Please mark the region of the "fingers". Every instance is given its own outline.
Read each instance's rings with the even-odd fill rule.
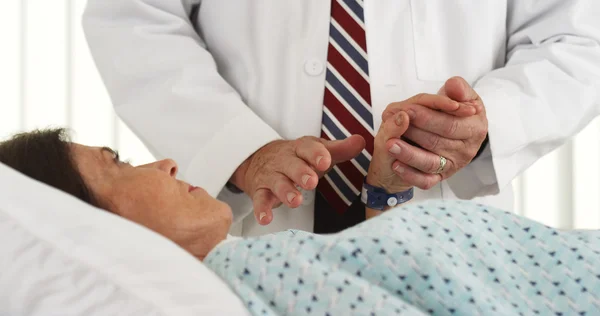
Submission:
[[[308,165],[313,167],[315,170],[322,171],[327,170],[331,164],[331,155],[326,146],[319,141],[316,137],[304,137],[297,140],[297,144],[295,148],[295,152],[297,156],[305,161]],[[302,180],[296,183],[302,186]]]
[[[459,101],[459,107],[456,110],[452,111],[443,111],[446,113],[451,114],[458,117],[466,117],[478,114],[479,111],[475,105],[471,104],[472,102],[465,103],[461,102],[460,101],[461,100],[454,99],[455,101]],[[445,85],[440,88],[440,89],[437,94],[443,96],[449,97],[446,91],[446,85]]]
[[[273,220],[273,214],[272,210],[277,207],[282,203],[291,208],[299,207],[303,200],[303,197],[294,184],[288,177],[280,173],[277,173],[270,176],[270,181],[265,188],[261,188],[256,190],[252,197],[255,217],[258,222],[262,225],[267,225]]]
[[[278,198],[274,196],[270,190],[266,189],[258,189],[252,197],[253,203],[254,214],[256,219],[259,224],[264,225],[268,225],[273,219],[273,214],[272,209],[276,208],[281,203]]]
[[[460,107],[459,103],[453,100],[446,96],[421,93],[407,100],[400,102],[391,103],[382,114],[382,120],[385,121],[390,117],[394,115],[401,110],[405,110],[407,106],[412,105],[419,105],[427,107],[431,109],[436,110],[447,112],[451,112],[456,111]]]
[[[460,103],[460,105],[458,109],[454,111],[444,111],[444,112],[452,115],[458,117],[467,117],[475,115],[475,114],[479,113],[477,108],[474,104],[470,104]]]
[[[430,174],[424,173],[396,160],[392,165],[394,172],[403,179],[403,181],[409,184],[417,187],[423,190],[428,190],[430,189],[442,180],[442,176],[438,174]]]
[[[318,171],[321,175],[328,170],[335,164],[353,159],[364,149],[366,143],[363,137],[359,135],[353,135],[343,140],[331,140],[321,139],[314,137],[304,137],[298,140],[298,144],[295,149],[296,155],[310,165],[314,170]],[[318,180],[318,174],[316,179],[311,178],[306,184],[303,183],[308,173],[305,172],[293,179],[302,188],[310,190],[316,187]],[[291,167],[286,169],[292,170]]]
[[[290,179],[296,184],[302,188],[306,190],[313,190],[317,186],[319,177],[315,171],[309,166],[308,162],[299,158],[294,157],[290,157],[286,164],[282,166],[281,172]],[[319,156],[313,157],[316,165],[316,161]]]
[[[438,95],[420,94],[405,101],[390,104],[382,114],[382,121],[385,121],[400,111],[406,110],[420,106],[433,110],[450,114],[457,117],[468,117],[479,113],[478,106],[482,102],[478,101],[474,101],[466,103],[459,103],[443,95]],[[444,100],[440,101],[441,103],[430,102],[428,101],[437,100],[437,98],[443,98]]]
[[[408,115],[405,111],[400,111],[393,117],[387,120],[382,122],[383,137],[384,141],[391,139],[395,139],[399,138],[404,135],[404,134],[409,127],[410,120]]]
[[[422,173],[431,174],[437,171],[440,166],[440,156],[438,155],[411,145],[402,140],[392,139],[387,142],[386,145],[390,153],[396,160],[421,172]],[[451,168],[447,164],[446,169]],[[446,163],[451,164],[451,160]],[[415,185],[417,183],[410,183]]]
[[[433,153],[441,155],[450,155],[451,152],[461,149],[464,144],[463,140],[458,140],[448,139],[438,135],[413,126],[410,126],[404,134],[402,139],[409,144],[419,148],[421,148]]]
[[[338,140],[332,141],[321,139],[321,141],[325,147],[331,155],[331,166],[342,162],[350,160],[356,157],[365,147],[366,143],[363,137],[359,135],[353,135],[343,140]]]
[[[304,137],[294,141],[281,141],[273,144],[269,147],[263,147],[264,151],[254,157],[251,163],[251,171],[246,171],[250,180],[245,180],[250,183],[247,186],[253,200],[255,217],[262,226],[271,222],[273,217],[272,209],[282,203],[291,208],[299,207],[304,200],[298,188],[309,190],[316,188],[320,172],[326,171],[335,163],[349,160],[357,156],[365,147],[365,140],[360,136],[352,136],[344,140],[336,141],[329,141],[313,137]]]
[[[454,111],[461,107],[459,103],[446,96],[440,95],[428,94],[422,93],[417,95],[407,100],[411,102],[410,103],[424,106],[434,110],[437,110],[447,112]]]
[[[467,81],[461,77],[456,76],[451,78],[447,80],[444,86],[444,91],[448,97],[459,102],[465,102],[474,101],[479,99],[479,97],[475,90],[471,87]]]
[[[295,208],[301,205],[303,197],[290,178],[286,175],[279,172],[274,172],[269,179],[267,185],[275,196],[285,205],[291,208]]]
[[[412,125],[421,129],[441,136],[448,139],[463,140],[468,139],[472,137],[472,130],[467,126],[468,122],[464,118],[460,118],[444,113],[438,111],[434,111],[425,107],[413,107],[406,111],[410,117],[410,121]]]
[[[478,114],[485,110],[482,102],[479,96],[466,80],[461,77],[452,77],[446,81],[443,89],[446,95],[452,99],[462,103],[466,103],[474,108],[477,114]]]

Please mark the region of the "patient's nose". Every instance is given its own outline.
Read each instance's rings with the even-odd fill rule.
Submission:
[[[166,159],[158,161],[157,161],[149,165],[167,173],[172,177],[174,177],[177,175],[178,169],[177,163],[174,160],[170,159]]]

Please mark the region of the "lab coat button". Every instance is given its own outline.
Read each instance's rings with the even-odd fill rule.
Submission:
[[[304,67],[306,73],[311,76],[316,76],[320,75],[323,71],[324,70],[324,66],[322,62],[320,60],[316,59],[311,59],[307,61],[306,60]]]

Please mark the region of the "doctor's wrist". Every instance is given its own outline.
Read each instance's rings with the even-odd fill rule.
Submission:
[[[481,156],[481,155],[489,144],[489,134],[487,134],[478,151],[472,160],[473,161],[477,159],[477,158]]]
[[[245,189],[246,187],[245,183],[246,175],[250,158],[248,158],[238,167],[227,183],[226,187],[234,193],[242,193],[247,191]]]

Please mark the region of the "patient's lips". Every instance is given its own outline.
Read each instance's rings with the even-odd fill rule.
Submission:
[[[200,188],[193,186],[192,186],[190,184],[188,192],[191,192]]]

